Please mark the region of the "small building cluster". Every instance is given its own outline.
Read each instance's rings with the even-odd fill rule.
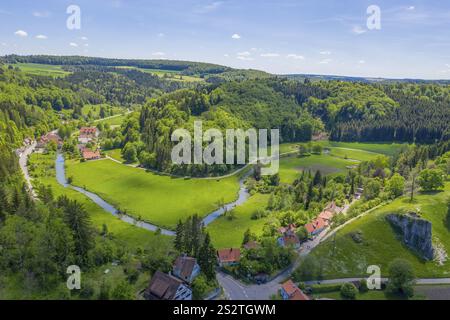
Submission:
[[[328,227],[331,223],[333,217],[343,211],[343,208],[337,206],[333,200],[313,221],[312,221],[304,226],[308,233],[308,237],[310,238],[314,237],[319,234]],[[276,240],[280,246],[286,247],[290,246],[296,249],[300,249],[301,242],[298,237],[296,233],[297,229],[293,223],[288,226],[279,228],[280,237]]]
[[[36,146],[36,148],[41,149],[42,149],[46,148],[47,144],[51,142],[54,142],[57,146],[58,148],[62,146],[63,142],[62,138],[55,132],[51,132],[41,136],[41,137]]]
[[[189,286],[200,273],[200,267],[195,258],[190,257],[183,255],[177,258],[174,263],[172,273],[168,274],[158,271],[154,274],[147,288],[144,293],[144,297],[149,300],[192,300],[192,290]]]
[[[303,293],[301,289],[296,286],[292,280],[289,280],[282,284],[282,285],[280,289],[280,294],[284,301],[285,300],[310,300],[310,299],[307,295]]]
[[[96,149],[95,151],[85,146],[89,143],[95,143],[99,135],[99,130],[95,127],[82,127],[79,134],[78,139],[79,145],[78,143],[78,148],[81,154],[83,159],[86,161],[92,160],[96,160],[101,158],[100,150]]]

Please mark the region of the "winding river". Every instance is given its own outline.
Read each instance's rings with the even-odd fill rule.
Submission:
[[[119,218],[123,221],[150,231],[154,231],[161,230],[162,235],[175,236],[175,232],[171,230],[161,228],[153,224],[147,222],[139,221],[132,217],[124,214],[119,214],[119,211],[112,205],[105,201],[96,194],[88,191],[82,188],[70,185],[67,180],[65,174],[65,163],[64,156],[60,153],[58,153],[55,166],[56,172],[56,178],[59,184],[60,184],[66,188],[70,188],[83,194],[106,211]],[[247,201],[250,195],[244,183],[245,179],[252,173],[250,171],[242,176],[239,182],[240,186],[238,195],[238,199],[210,213],[203,219],[203,223],[205,226],[211,223],[219,217],[224,214],[225,211],[229,211],[237,206],[241,205]]]

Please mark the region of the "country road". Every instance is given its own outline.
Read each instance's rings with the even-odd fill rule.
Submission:
[[[33,198],[36,198],[36,194],[34,190],[31,182],[31,178],[29,174],[27,164],[29,155],[31,155],[34,151],[36,147],[37,143],[33,140],[32,144],[27,146],[19,155],[19,164],[22,171],[28,187],[31,193]]]

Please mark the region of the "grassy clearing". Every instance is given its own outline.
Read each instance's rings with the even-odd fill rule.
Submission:
[[[318,246],[311,254],[318,258],[324,258],[324,278],[336,278],[360,276],[365,276],[368,265],[380,265],[382,274],[386,276],[389,263],[396,258],[402,258],[408,260],[412,265],[418,277],[428,278],[437,277],[450,277],[450,261],[446,261],[442,266],[435,261],[425,261],[416,255],[401,242],[392,228],[385,218],[386,214],[419,210],[423,218],[432,222],[432,229],[434,242],[438,242],[445,248],[446,252],[450,253],[450,243],[449,230],[446,225],[447,211],[446,200],[450,195],[450,183],[447,183],[444,191],[418,195],[412,204],[404,197],[398,199],[389,204],[370,213],[353,222],[337,232],[335,250],[332,237]],[[356,243],[352,240],[351,233],[357,231],[362,231],[363,243]]]
[[[55,197],[65,195],[70,198],[78,201],[83,204],[86,209],[90,214],[94,226],[99,230],[106,224],[109,232],[113,234],[115,238],[121,240],[126,245],[133,249],[139,246],[144,247],[157,239],[161,240],[170,238],[162,236],[157,236],[151,232],[124,222],[106,212],[88,198],[81,194],[69,188],[65,188],[57,183],[55,175],[55,155],[33,154],[30,158],[30,169],[33,168],[31,172],[34,179],[34,184],[39,183],[51,186]]]
[[[394,295],[384,290],[370,290],[366,292],[358,292],[354,300],[404,300],[407,298],[396,295]],[[333,291],[325,293],[317,294],[313,294],[314,299],[326,299],[341,300],[345,300],[341,295],[340,291]],[[419,299],[423,299],[422,295],[418,295],[411,298],[415,300]]]
[[[401,150],[401,149],[408,144],[390,143],[371,143],[349,142],[344,142],[324,141],[320,141],[316,143],[320,143],[323,147],[332,148],[343,148],[360,150],[377,153],[386,155],[390,156],[394,155]]]
[[[174,228],[179,219],[184,219],[194,214],[204,216],[217,208],[217,202],[223,198],[225,202],[231,202],[236,198],[239,187],[237,176],[224,179],[216,180],[173,178],[148,172],[143,170],[122,165],[109,160],[102,160],[82,163],[73,161],[67,161],[67,175],[74,178],[73,183],[96,193],[110,203],[132,215],[143,219],[163,227]]]
[[[44,76],[59,77],[63,77],[69,74],[70,74],[70,72],[64,71],[61,66],[53,65],[38,64],[30,63],[18,63],[13,66],[15,66],[19,67],[22,71],[28,74],[35,75]]]
[[[306,170],[310,170],[313,172],[320,170],[322,174],[328,175],[338,173],[344,171],[347,166],[355,165],[357,162],[340,158],[325,154],[320,155],[314,155],[303,157],[293,156],[280,159],[280,170],[279,170],[281,182],[286,183],[291,183],[300,176],[301,171]]]
[[[222,216],[209,225],[208,225],[207,229],[211,236],[212,242],[216,248],[237,247],[241,246],[244,234],[247,229],[250,229],[254,234],[261,235],[263,227],[265,223],[270,218],[264,218],[256,220],[251,220],[251,216],[258,208],[265,209],[268,203],[269,195],[263,194],[255,194],[244,204],[234,209],[235,217],[232,221],[227,217]]]
[[[175,81],[190,82],[202,82],[205,80],[199,77],[183,75],[179,72],[174,70],[154,69],[150,69],[134,67],[126,66],[120,66],[116,68],[125,69],[134,69],[143,72],[155,75],[162,78],[166,77],[168,81],[169,80]]]

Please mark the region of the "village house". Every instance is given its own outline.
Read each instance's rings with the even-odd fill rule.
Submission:
[[[191,284],[193,280],[199,275],[200,271],[200,267],[197,262],[195,258],[186,256],[187,255],[182,255],[177,258],[174,263],[173,268],[173,272],[172,270],[173,275],[184,281]]]
[[[290,246],[296,249],[300,248],[300,241],[297,235],[296,234],[296,229],[295,225],[291,224],[287,227],[282,227],[278,230],[281,234],[281,235],[277,240],[278,245],[282,246],[283,247],[288,247]]]
[[[171,275],[166,274],[159,271],[156,271],[152,278],[148,287],[145,291],[143,296],[148,300],[192,300],[192,290],[181,280]]]
[[[326,227],[327,226],[326,221],[320,218],[318,218],[305,225],[305,227],[309,235],[310,236],[314,236],[318,234],[323,231]]]
[[[87,148],[83,148],[82,151],[82,156],[85,161],[94,160],[100,159],[101,157],[100,151],[99,150],[93,151],[91,149]]]
[[[58,148],[62,146],[63,141],[59,135],[55,132],[51,132],[42,136],[36,146],[38,148],[44,148],[46,147],[48,143],[53,142],[57,145]]]
[[[354,193],[354,198],[357,200],[361,199],[364,189],[362,188],[357,188],[355,194]]]
[[[217,251],[217,252],[218,259],[220,267],[237,265],[239,263],[240,259],[240,249],[238,248],[228,248],[224,249],[221,249]]]
[[[79,134],[78,141],[83,144],[86,144],[94,140],[99,136],[99,132],[97,128],[95,127],[82,127]]]
[[[310,300],[310,299],[307,295],[303,293],[301,289],[300,289],[294,284],[292,280],[289,280],[282,284],[282,285],[280,289],[280,293],[284,301],[285,300]]]

